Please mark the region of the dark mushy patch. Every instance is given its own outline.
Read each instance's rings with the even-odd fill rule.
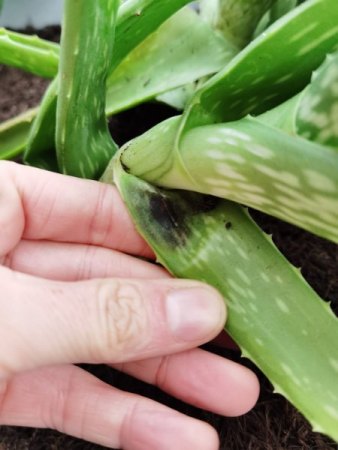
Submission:
[[[220,200],[215,197],[187,192],[177,191],[173,190],[159,189],[155,189],[149,194],[149,208],[152,219],[159,224],[163,234],[162,236],[171,247],[183,246],[186,242],[190,234],[190,225],[192,216],[209,212],[216,208]]]

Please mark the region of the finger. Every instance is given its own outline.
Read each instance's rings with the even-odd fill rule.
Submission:
[[[155,385],[167,393],[188,403],[207,410],[226,416],[236,416],[247,413],[256,404],[259,393],[259,384],[256,375],[246,367],[200,349],[194,349],[177,354],[164,357],[159,357],[137,362],[132,362],[116,365],[114,367],[145,382]]]
[[[126,278],[169,278],[170,276],[164,269],[159,266],[116,251],[92,245],[59,243],[47,241],[32,241],[22,240],[7,256],[3,261],[3,265],[14,270],[24,273],[53,280],[66,281],[76,281],[97,278],[117,277]]]
[[[25,426],[55,429],[64,433],[111,448],[122,448],[126,450],[168,450],[175,449],[218,450],[218,439],[215,431],[209,425],[184,415],[148,399],[135,395],[122,392],[105,384],[89,374],[74,366],[62,366],[60,367],[46,368],[15,376],[0,392],[0,423],[7,425]]]
[[[44,365],[64,363],[90,363],[118,362],[141,359],[181,351],[205,343],[217,335],[224,325],[225,317],[225,307],[222,297],[213,289],[198,282],[175,280],[135,280],[101,279],[71,283],[64,283],[38,279],[28,276],[8,275],[5,268],[0,268],[2,292],[0,299],[0,378],[25,370]]]
[[[1,227],[0,250],[0,256],[5,255],[16,246],[21,237],[30,240],[44,240],[90,244],[123,251],[128,253],[152,257],[153,253],[136,231],[129,215],[116,189],[109,185],[89,180],[83,180],[49,172],[5,161],[0,161],[0,186],[1,190],[0,205],[0,223]]]

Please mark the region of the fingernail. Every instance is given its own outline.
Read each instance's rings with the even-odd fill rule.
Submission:
[[[224,302],[220,294],[215,290],[211,288],[203,288],[198,287],[194,288],[189,288],[170,291],[167,297],[166,307],[169,326],[174,336],[180,340],[191,342],[212,339],[222,328],[225,321],[225,307]]]

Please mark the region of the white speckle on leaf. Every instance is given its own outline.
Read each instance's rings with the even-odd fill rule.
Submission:
[[[337,26],[333,28],[332,28],[325,33],[323,33],[316,39],[314,39],[310,40],[308,44],[303,46],[299,51],[297,55],[298,56],[303,56],[307,53],[314,49],[327,40],[334,36],[338,33],[338,26]]]
[[[236,171],[236,169],[229,164],[225,163],[218,163],[215,165],[215,169],[216,173],[221,175],[227,178],[243,181],[245,181],[246,177],[242,174]]]
[[[219,133],[223,134],[225,136],[231,136],[247,142],[251,142],[252,140],[251,136],[245,133],[231,128],[225,127],[226,128],[221,128],[219,129]]]
[[[262,278],[265,282],[269,283],[270,281],[270,280],[266,273],[264,272],[262,272],[261,275]]]
[[[308,184],[313,188],[314,188],[320,191],[326,192],[330,192],[334,193],[338,191],[338,188],[332,180],[328,178],[324,175],[314,170],[310,169],[306,169],[305,168],[304,173],[307,179]]]
[[[304,36],[312,31],[321,24],[318,22],[312,22],[307,26],[303,28],[297,33],[293,34],[290,38],[289,42],[291,43],[295,42],[299,40]]]
[[[330,365],[338,372],[338,359],[336,359],[330,358],[329,361]]]
[[[222,143],[222,139],[216,136],[212,136],[207,139],[208,144],[209,143],[214,144],[218,144]]]
[[[338,420],[338,411],[337,407],[330,405],[325,405],[324,409],[325,409],[327,413],[328,413],[337,420]]]
[[[284,313],[289,314],[290,312],[290,310],[286,302],[283,300],[277,297],[276,300],[277,305],[280,310]]]
[[[251,143],[250,145],[246,145],[245,147],[248,152],[254,155],[264,159],[269,159],[273,158],[274,154],[274,152],[268,148],[258,144]]]

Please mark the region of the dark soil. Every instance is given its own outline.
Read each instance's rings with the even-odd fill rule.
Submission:
[[[313,433],[310,427],[297,411],[281,396],[273,394],[269,382],[255,369],[259,375],[262,385],[262,392],[258,403],[254,410],[243,417],[234,419],[225,418],[193,408],[166,395],[157,389],[103,366],[85,367],[105,381],[123,389],[153,398],[188,414],[210,422],[219,432],[221,439],[221,450],[323,450],[338,449],[337,445],[318,433]],[[332,302],[333,309],[338,313],[338,246],[284,223],[253,211],[254,219],[267,231],[272,234],[277,245],[295,266],[301,267],[304,276],[317,292],[325,299]],[[15,70],[0,66],[0,121],[7,119],[37,104],[48,82]],[[0,427],[0,450],[99,450],[101,447],[68,437],[54,431],[9,427]],[[172,110],[161,105],[149,104],[124,113],[113,119],[110,125],[115,138],[120,144],[148,129],[155,123],[173,114]],[[225,350],[209,346],[210,350],[239,361],[239,356],[235,351]],[[55,36],[55,29],[48,30],[44,37]],[[251,367],[250,361],[245,363]]]

